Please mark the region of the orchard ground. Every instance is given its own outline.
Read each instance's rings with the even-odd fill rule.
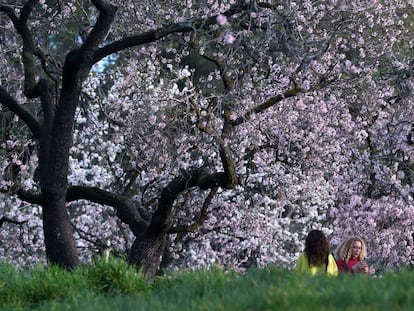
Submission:
[[[273,266],[250,269],[244,273],[212,268],[208,270],[184,271],[147,280],[134,270],[121,261],[110,260],[79,268],[71,272],[54,267],[45,268],[37,267],[27,271],[20,271],[8,264],[0,264],[0,310],[109,310],[178,310],[224,310],[228,311],[257,310],[404,310],[411,310],[414,303],[414,270],[387,271],[380,277],[368,277],[364,275],[343,275],[338,277],[312,276],[300,274]]]

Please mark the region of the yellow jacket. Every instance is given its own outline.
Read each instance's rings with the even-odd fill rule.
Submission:
[[[339,272],[338,273],[338,268],[334,258],[331,254],[329,254],[328,259],[328,265],[326,266],[325,264],[318,266],[309,266],[308,260],[306,254],[302,252],[298,259],[296,264],[295,271],[309,273],[312,275],[321,274],[326,274],[332,276],[337,276]]]

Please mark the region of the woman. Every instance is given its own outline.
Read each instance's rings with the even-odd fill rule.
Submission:
[[[369,265],[365,261],[367,254],[366,246],[363,240],[359,237],[351,237],[342,243],[338,248],[336,254],[336,261],[338,268],[340,272],[357,273],[362,273],[369,274],[370,270]]]
[[[330,248],[328,240],[321,230],[311,230],[307,236],[305,242],[305,248],[304,252],[300,255],[297,261],[295,270],[301,272],[309,273],[312,275],[321,274],[325,274],[329,275],[334,276],[338,275],[338,268],[334,258],[330,252]]]

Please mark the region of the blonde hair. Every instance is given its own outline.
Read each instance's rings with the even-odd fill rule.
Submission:
[[[358,241],[360,242],[362,247],[358,260],[360,261],[364,260],[367,256],[367,250],[366,245],[362,238],[358,236],[354,236],[347,239],[343,242],[336,248],[335,255],[336,259],[340,259],[346,261],[348,261],[351,257],[352,251],[352,247],[354,242]]]

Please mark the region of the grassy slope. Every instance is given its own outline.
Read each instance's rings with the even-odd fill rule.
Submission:
[[[224,310],[228,311],[257,310],[373,310],[414,310],[414,271],[407,271],[396,273],[386,273],[380,278],[361,276],[344,276],[336,278],[307,276],[276,268],[254,269],[244,274],[232,272],[224,272],[218,269],[207,271],[183,272],[149,282],[144,280],[136,273],[120,262],[102,263],[70,273],[54,268],[48,269],[36,268],[27,273],[18,272],[12,266],[0,265],[0,310],[111,310],[180,310]]]

